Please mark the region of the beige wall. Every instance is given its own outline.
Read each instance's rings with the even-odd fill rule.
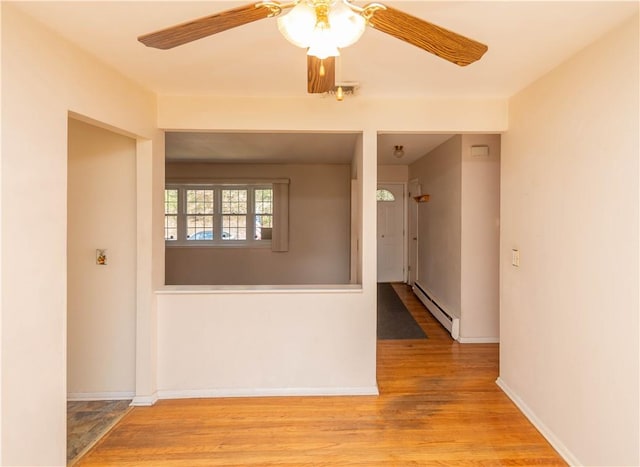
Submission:
[[[2,465],[64,465],[66,461],[66,428],[67,201],[67,124],[69,111],[84,115],[145,140],[148,173],[157,154],[149,141],[158,137],[154,127],[156,109],[154,96],[26,17],[8,2],[2,2],[2,204],[2,366],[1,371]],[[149,217],[151,212],[152,187],[138,180],[137,187],[149,193],[139,204],[144,207],[143,223],[139,222],[138,233],[145,236],[145,247],[137,250],[139,267],[149,279],[144,295],[150,298],[153,242]],[[150,365],[150,359],[140,371],[144,376]],[[137,345],[145,346],[150,340],[138,339]],[[161,244],[161,226],[157,230]]]
[[[492,133],[506,130],[508,123],[506,100],[502,98],[452,99],[435,98],[431,99],[400,98],[375,99],[357,98],[346,103],[328,99],[303,98],[264,98],[212,96],[177,96],[159,95],[158,100],[158,123],[161,128],[176,130],[185,129],[195,130],[202,129],[236,130],[244,128],[269,131],[275,130],[336,131],[358,132],[364,129],[379,132],[382,128],[386,132],[448,133],[465,132]]]
[[[136,140],[70,118],[69,122],[68,169],[67,294],[67,392],[70,398],[93,399],[133,398],[135,388],[136,255]],[[106,266],[96,265],[95,252],[96,248],[107,248],[108,260]]]
[[[501,334],[500,383],[572,465],[640,465],[639,374],[638,170],[639,37],[637,16],[515,96],[510,102],[510,129],[503,137],[502,165],[501,300]],[[520,268],[511,267],[511,248],[520,249]]]
[[[403,183],[408,182],[409,169],[408,165],[378,165],[378,182],[399,182]]]
[[[300,289],[293,293],[281,290],[227,291],[188,294],[167,292],[159,295],[158,389],[160,398],[217,397],[226,396],[337,395],[377,394],[375,371],[375,303],[362,307],[363,291],[358,287],[351,290],[318,290]]]
[[[235,179],[286,178],[290,180],[289,191],[289,250],[285,252],[273,252],[269,249],[173,247],[169,245],[166,250],[166,284],[214,284],[218,285],[235,284],[241,285],[264,284],[349,284],[350,244],[350,187],[351,165],[327,165],[309,164],[299,165],[195,164],[175,163],[167,165],[166,173],[167,181],[193,178],[204,179]]]
[[[461,301],[460,342],[499,341],[499,279],[500,173],[500,135],[462,135],[461,236]],[[472,145],[486,145],[489,149],[489,157],[471,157],[471,149]]]
[[[419,180],[423,194],[430,194],[429,202],[419,204],[417,209],[418,221],[418,251],[417,280],[449,314],[460,317],[461,275],[461,160],[462,136],[456,135],[414,163],[409,166],[409,178]],[[412,271],[417,268],[412,264]]]

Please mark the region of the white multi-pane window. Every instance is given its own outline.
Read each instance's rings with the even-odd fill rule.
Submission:
[[[176,185],[168,186],[165,191],[165,240],[175,245],[251,246],[270,245],[273,222],[273,186],[261,184],[262,185]]]
[[[188,188],[184,190],[186,205],[186,240],[192,241],[197,240],[210,240],[214,238],[214,189],[201,189],[203,188],[191,189]]]
[[[239,240],[247,240],[248,208],[248,194],[249,190],[246,188],[224,188],[221,190],[222,200],[222,226],[223,238]]]
[[[255,211],[254,238],[258,240],[271,240],[272,236],[273,220],[273,190],[270,188],[260,188],[254,190]]]
[[[178,222],[178,189],[165,189],[165,240],[170,241],[176,241],[178,237],[178,230],[177,226]]]

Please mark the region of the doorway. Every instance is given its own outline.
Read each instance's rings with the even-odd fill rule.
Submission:
[[[405,278],[405,247],[405,223],[404,219],[405,203],[405,188],[403,183],[379,183],[376,191],[377,209],[377,282],[403,282]]]
[[[137,237],[136,140],[78,119],[68,118],[67,209],[67,385],[68,429],[68,456],[77,456],[115,420],[111,407],[127,407],[135,394],[136,370]]]

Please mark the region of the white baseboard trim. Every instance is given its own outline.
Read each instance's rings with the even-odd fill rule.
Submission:
[[[499,343],[500,341],[499,337],[459,337],[457,341],[461,343],[478,344],[483,344],[488,343],[492,344],[495,343]]]
[[[145,396],[135,396],[132,401],[131,406],[153,406],[158,400],[158,393],[154,392],[153,394]]]
[[[67,401],[96,401],[119,400],[132,400],[136,394],[132,391],[125,391],[123,392],[102,392],[80,393],[67,393]]]
[[[328,388],[241,388],[182,390],[162,390],[158,391],[159,399],[211,398],[242,397],[276,397],[299,396],[363,396],[380,395],[377,386],[370,387]]]
[[[529,420],[534,426],[547,440],[552,446],[567,463],[572,466],[586,465],[577,459],[577,458],[562,442],[536,415],[518,395],[499,377],[495,382],[514,403],[519,409]]]

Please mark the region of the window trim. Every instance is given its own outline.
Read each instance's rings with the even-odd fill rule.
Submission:
[[[271,248],[273,239],[259,240],[253,238],[255,234],[255,190],[262,189],[272,189],[272,218],[274,218],[273,183],[262,180],[253,182],[243,180],[237,182],[233,181],[215,182],[192,182],[184,183],[167,181],[164,190],[178,189],[177,240],[165,239],[165,246],[173,248],[191,248],[195,247],[220,248]],[[186,236],[187,228],[186,191],[194,189],[214,190],[213,232],[223,232],[222,189],[244,189],[248,190],[246,222],[247,238],[242,240],[215,238],[211,240],[188,240]]]

